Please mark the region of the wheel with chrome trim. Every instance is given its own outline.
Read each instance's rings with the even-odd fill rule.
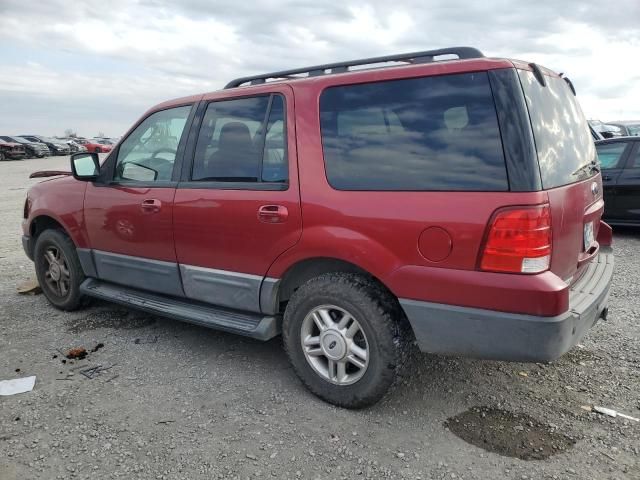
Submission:
[[[37,279],[44,294],[52,305],[60,309],[68,311],[74,310],[81,306],[83,298],[80,292],[80,285],[85,278],[73,242],[63,231],[55,229],[47,229],[37,237],[34,250],[34,260]]]
[[[296,373],[309,390],[328,402],[347,408],[359,408],[370,405],[381,399],[393,384],[406,356],[408,333],[405,328],[401,328],[402,314],[396,299],[383,287],[371,279],[361,275],[342,273],[329,273],[312,279],[296,290],[287,305],[283,322],[283,336],[285,348]]]

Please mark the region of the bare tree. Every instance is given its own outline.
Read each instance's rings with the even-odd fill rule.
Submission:
[[[65,138],[66,137],[76,137],[77,135],[77,133],[72,129],[69,128],[64,131]]]
[[[101,131],[99,131],[97,136],[98,138],[105,137],[106,137],[105,133]]]

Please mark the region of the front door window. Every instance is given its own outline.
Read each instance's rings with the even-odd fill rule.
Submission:
[[[157,112],[146,118],[122,143],[119,149],[114,178],[117,182],[158,182],[171,180],[179,142],[183,134],[191,106],[183,106]]]

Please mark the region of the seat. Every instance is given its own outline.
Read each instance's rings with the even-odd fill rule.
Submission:
[[[223,181],[259,181],[259,160],[253,145],[249,128],[243,122],[229,122],[221,128],[217,151],[212,154],[207,163],[207,177]]]

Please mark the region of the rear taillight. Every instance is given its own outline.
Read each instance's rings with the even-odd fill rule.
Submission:
[[[502,272],[521,273],[537,273],[547,270],[550,264],[552,245],[551,218],[549,204],[532,207],[521,207],[505,209],[495,214],[490,225],[481,259],[480,266],[482,270]]]

